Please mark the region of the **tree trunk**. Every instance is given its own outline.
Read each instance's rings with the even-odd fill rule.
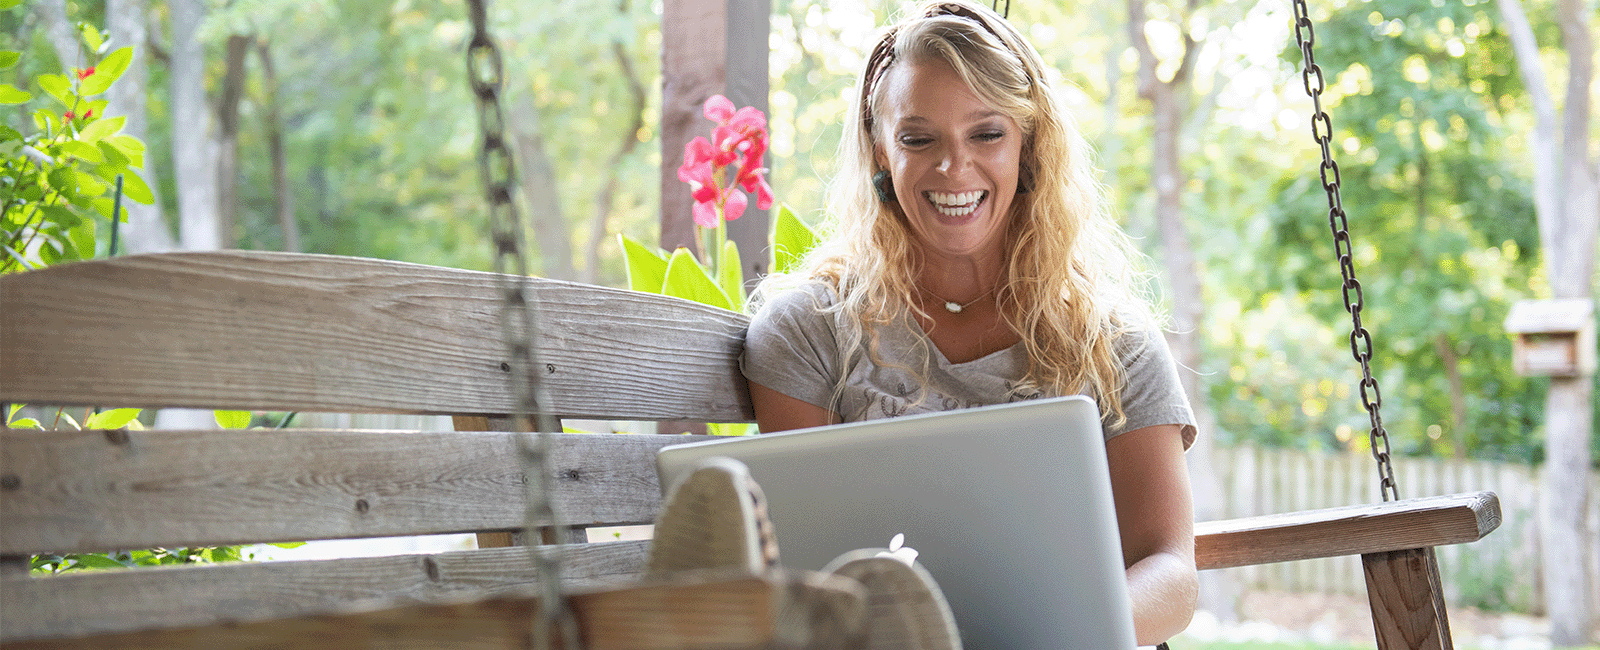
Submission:
[[[1182,207],[1183,176],[1181,142],[1184,109],[1182,104],[1189,93],[1189,77],[1199,48],[1186,34],[1183,59],[1170,82],[1157,79],[1158,61],[1143,31],[1146,22],[1144,0],[1128,0],[1129,35],[1139,55],[1138,94],[1151,103],[1153,113],[1152,154],[1152,176],[1156,195],[1155,220],[1161,236],[1164,268],[1171,289],[1173,328],[1167,337],[1181,370],[1180,377],[1192,407],[1200,435],[1186,456],[1190,469],[1196,519],[1202,521],[1222,519],[1226,516],[1223,492],[1214,467],[1216,421],[1199,374],[1204,359],[1202,271],[1195,254]],[[1200,606],[1225,620],[1237,619],[1235,587],[1220,571],[1201,574]],[[1188,8],[1191,13],[1195,4],[1191,1]]]
[[[169,75],[171,100],[173,157],[178,196],[180,243],[184,250],[217,250],[223,246],[218,210],[217,147],[212,135],[211,115],[208,109],[204,85],[204,46],[196,38],[205,13],[205,0],[172,0],[169,4],[171,41]]]
[[[113,47],[132,46],[133,56],[128,68],[107,93],[107,115],[123,115],[127,119],[121,132],[147,142],[148,134],[148,118],[146,100],[151,59],[149,52],[147,0],[106,0],[107,27]],[[127,221],[119,229],[123,251],[131,254],[164,252],[176,249],[176,243],[164,218],[157,171],[148,158],[145,167],[138,171],[156,199],[150,206],[131,201],[121,202]]]
[[[1456,438],[1453,450],[1453,457],[1459,460],[1466,460],[1465,420],[1467,408],[1463,381],[1459,366],[1459,355],[1457,355],[1448,335],[1441,333],[1435,339],[1435,348],[1445,372],[1450,391],[1451,409],[1452,415],[1450,435]]]
[[[512,98],[507,109],[511,143],[514,148],[522,190],[532,223],[535,242],[540,258],[541,275],[546,278],[572,280],[577,276],[573,264],[571,234],[559,200],[559,187],[542,136],[538,109],[530,98]],[[527,253],[531,254],[535,246],[530,246]]]
[[[67,18],[65,0],[34,0],[35,17],[42,23],[48,39],[58,58],[63,74],[70,68],[84,66],[80,51],[78,35]]]
[[[600,258],[599,250],[607,234],[606,225],[612,209],[612,200],[618,181],[617,171],[623,159],[634,151],[639,143],[638,132],[643,126],[647,99],[646,89],[631,64],[629,56],[621,42],[614,42],[613,52],[627,82],[631,99],[630,110],[633,118],[621,135],[621,145],[608,161],[605,180],[595,195],[595,208],[590,222],[589,235],[585,249],[585,260],[582,281],[593,284],[598,281]],[[622,12],[627,13],[627,1],[622,3]]]
[[[1546,269],[1554,298],[1592,298],[1596,249],[1600,242],[1600,160],[1589,158],[1590,88],[1593,82],[1595,53],[1582,0],[1559,0],[1556,21],[1560,25],[1568,63],[1567,97],[1560,125],[1543,69],[1539,48],[1519,0],[1499,0],[1522,79],[1535,109],[1535,125],[1530,144],[1534,154],[1535,203]],[[1546,463],[1541,501],[1541,561],[1547,607],[1551,622],[1551,643],[1557,647],[1573,647],[1588,644],[1595,619],[1591,565],[1595,546],[1585,527],[1585,516],[1589,506],[1590,438],[1593,434],[1592,377],[1552,378],[1546,401]]]
[[[299,252],[301,248],[298,226],[293,210],[294,204],[288,185],[282,121],[277,100],[278,84],[268,41],[263,39],[257,41],[257,53],[262,66],[263,94],[262,102],[265,109],[265,130],[273,176],[273,188],[276,206],[276,213],[283,240],[283,250],[290,252]]]
[[[219,132],[218,163],[217,161],[219,235],[225,247],[237,246],[238,237],[236,232],[239,222],[238,191],[238,137],[240,125],[239,106],[242,100],[247,79],[246,62],[254,38],[248,35],[234,34],[227,39],[225,58],[225,69],[217,110]]]

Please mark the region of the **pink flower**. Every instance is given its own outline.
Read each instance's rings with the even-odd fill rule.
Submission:
[[[95,70],[93,66],[83,69],[75,69],[78,80],[83,80],[94,74]]]
[[[719,94],[711,97],[706,101],[703,107],[703,114],[709,119],[720,123],[728,121],[731,117],[735,115],[734,105],[731,100]]]
[[[773,191],[764,178],[763,157],[769,146],[765,115],[753,107],[735,108],[733,103],[724,96],[716,95],[708,99],[703,106],[703,115],[717,123],[709,140],[699,136],[686,145],[683,165],[678,170],[679,179],[689,184],[695,201],[693,212],[695,222],[702,227],[716,227],[720,218],[729,221],[739,218],[747,208],[749,200],[745,192],[756,193],[758,208],[768,209],[773,202]]]

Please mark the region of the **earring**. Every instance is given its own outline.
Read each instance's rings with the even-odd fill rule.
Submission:
[[[887,170],[881,170],[872,176],[872,185],[875,192],[880,201],[886,203],[892,203],[896,202],[896,198],[890,175]]]

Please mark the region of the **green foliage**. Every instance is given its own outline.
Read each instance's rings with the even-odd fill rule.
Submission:
[[[1398,452],[1459,455],[1470,449],[1480,456],[1519,459],[1537,458],[1538,391],[1510,369],[1511,344],[1500,327],[1512,301],[1529,296],[1538,279],[1536,222],[1526,183],[1517,177],[1497,97],[1515,86],[1509,69],[1490,60],[1510,56],[1504,37],[1495,32],[1488,5],[1407,0],[1389,5],[1352,4],[1334,12],[1317,27],[1317,56],[1329,85],[1323,102],[1332,116],[1342,195],[1352,237],[1354,265],[1361,281],[1362,321],[1375,339],[1373,366],[1383,392],[1385,425]],[[1299,173],[1282,179],[1275,188],[1279,201],[1268,210],[1262,253],[1255,276],[1242,278],[1267,297],[1282,300],[1329,325],[1319,342],[1343,352],[1344,369],[1330,380],[1351,387],[1360,377],[1347,343],[1350,328],[1329,229],[1327,200],[1312,161]],[[1360,447],[1368,426],[1357,396],[1342,388],[1304,392],[1324,380],[1308,377],[1295,395],[1295,382],[1261,382],[1261,377],[1284,375],[1249,370],[1237,379],[1213,384],[1213,397],[1263,395],[1271,402],[1298,413],[1275,415],[1233,408],[1231,425],[1264,429],[1275,421],[1293,431],[1318,430],[1335,434],[1329,444]],[[1303,344],[1285,340],[1277,348],[1299,363]],[[1297,64],[1300,50],[1291,47],[1283,56]],[[1326,405],[1336,396],[1343,407]]]
[[[218,410],[214,412],[214,419],[218,426],[225,429],[245,429],[250,426],[253,415],[251,411],[236,411]]]
[[[222,546],[172,549],[163,548],[96,554],[37,555],[32,557],[30,566],[33,573],[44,574],[56,574],[73,571],[97,569],[117,569],[141,567],[215,563],[253,559],[253,554],[246,555],[240,546]]]
[[[778,273],[787,273],[797,270],[800,262],[804,255],[819,243],[819,239],[813,230],[797,217],[787,204],[780,204],[774,224],[773,235],[771,269]]]
[[[140,140],[120,133],[126,118],[104,118],[106,100],[100,98],[124,72],[131,61],[132,50],[126,46],[109,52],[98,30],[83,24],[79,29],[93,65],[71,71],[70,75],[43,73],[34,76],[34,84],[55,104],[34,110],[29,134],[10,127],[0,127],[0,251],[0,274],[95,257],[98,219],[112,217],[117,178],[122,177],[124,195],[133,200],[151,204],[153,196],[135,169],[143,168],[145,146]],[[34,100],[34,94],[8,85],[0,87],[0,104],[22,105]],[[0,70],[15,67],[22,59],[21,51],[0,51]]]

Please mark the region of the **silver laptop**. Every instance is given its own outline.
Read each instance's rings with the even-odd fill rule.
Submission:
[[[888,546],[898,534],[940,585],[952,609],[967,650],[1132,649],[1135,643],[1101,428],[1095,403],[1084,397],[1066,397],[665,447],[656,458],[663,487],[671,485],[701,458],[726,455],[744,462],[766,494],[784,567],[816,571],[847,550]]]

